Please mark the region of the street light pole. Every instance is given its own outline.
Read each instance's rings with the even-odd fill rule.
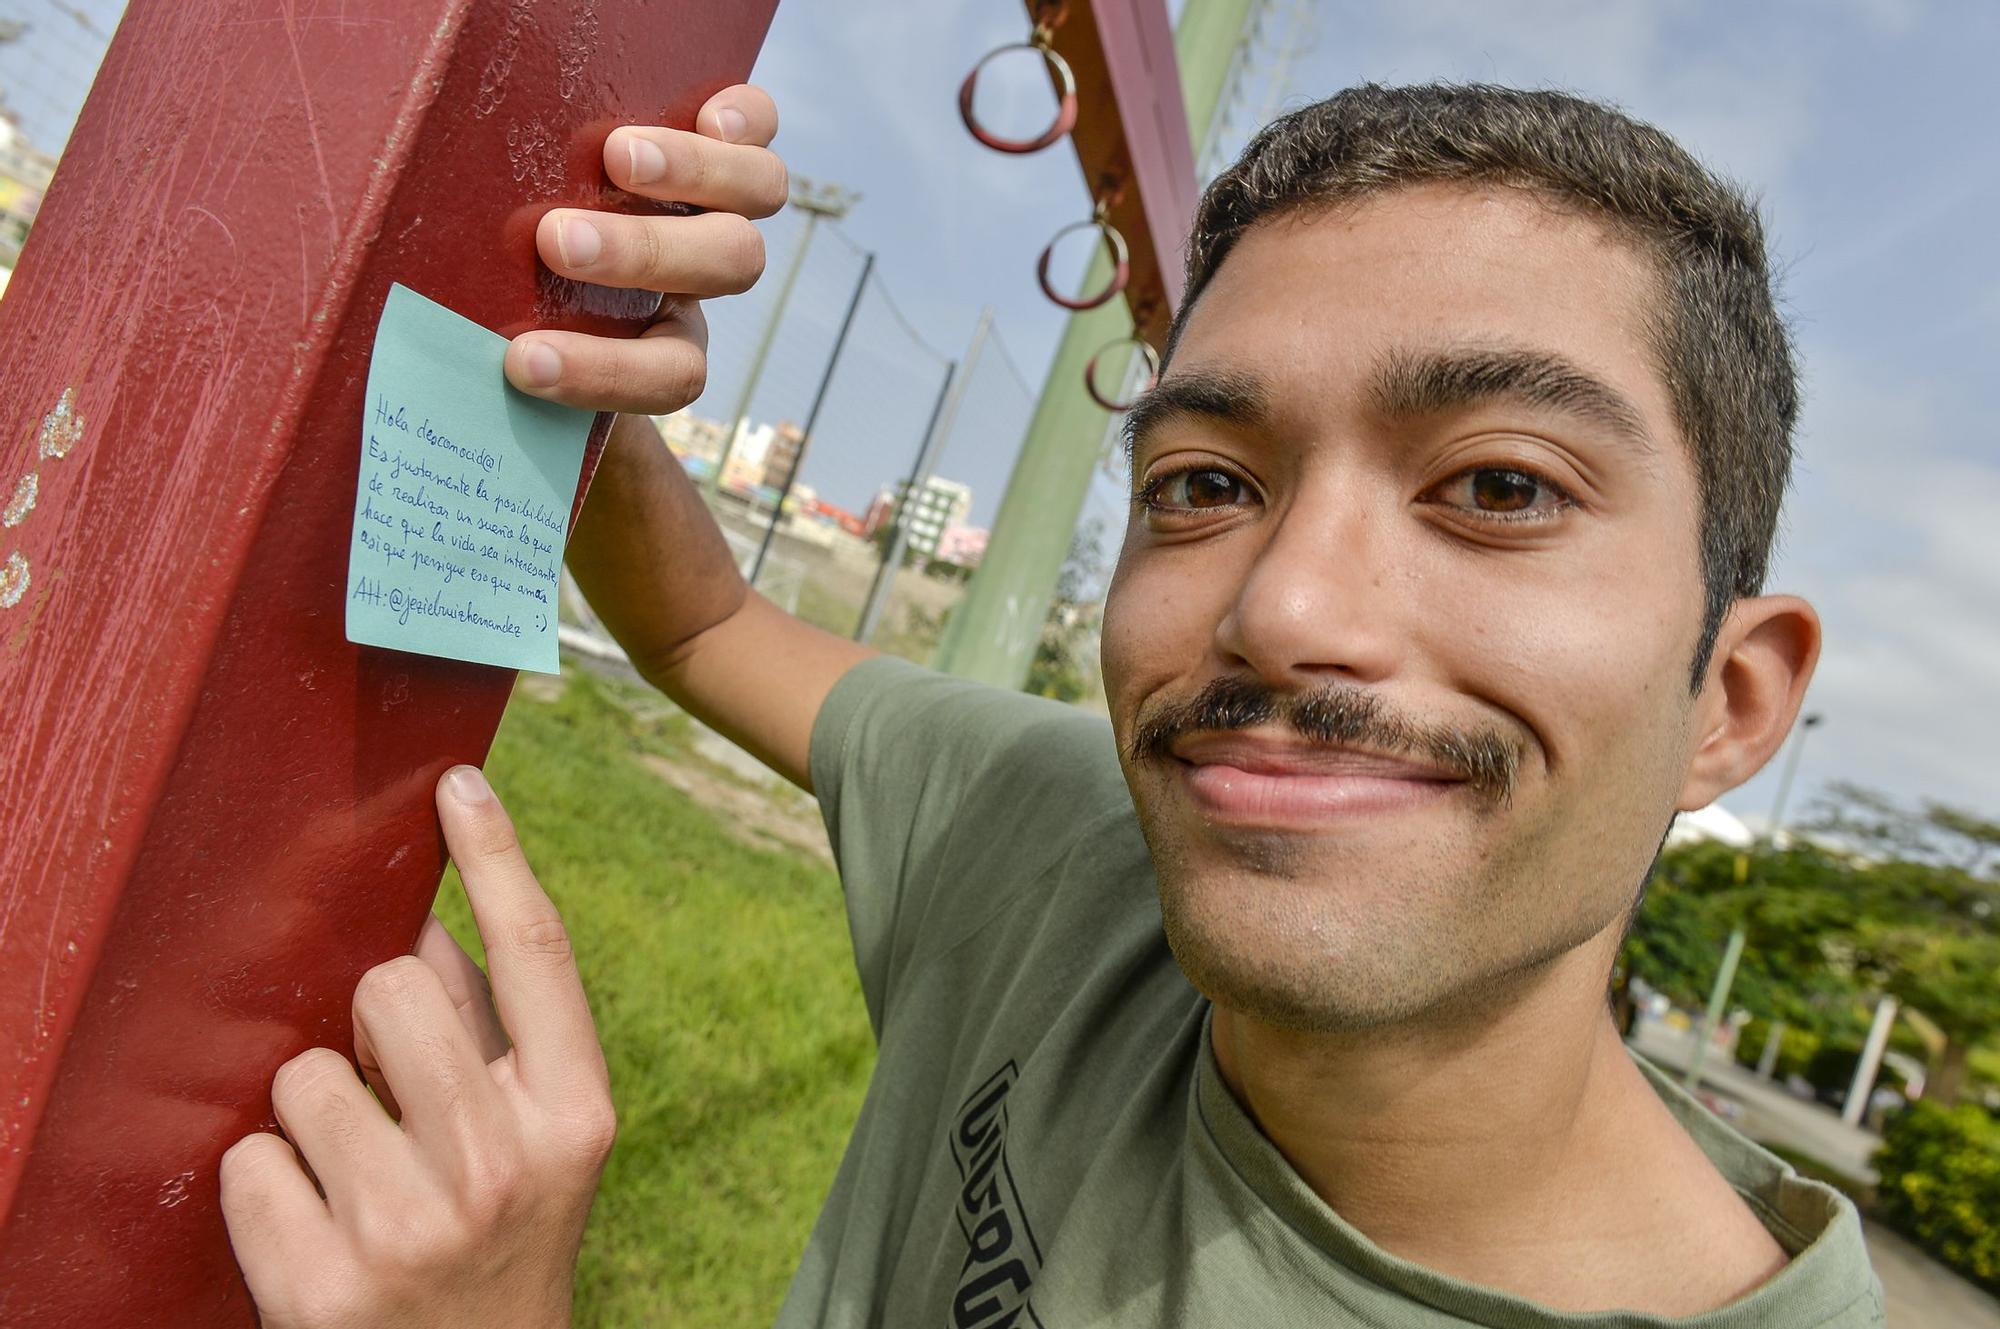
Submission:
[[[1099,355],[1098,382],[1121,383],[1132,360],[1129,346],[1108,346],[1133,330],[1131,314],[1122,300],[1072,314],[1060,341],[993,522],[987,550],[962,599],[949,618],[935,655],[935,669],[1014,690],[1025,684],[1047,612],[1098,465],[1098,450],[1090,445],[1105,431],[1105,414],[1084,389],[1084,372]],[[1205,142],[1230,78],[1234,53],[1244,39],[1253,0],[1185,0],[1175,27],[1174,47],[1192,145]],[[1100,244],[1089,270],[1090,289],[1111,275],[1112,259]]]
[[[1809,732],[1824,721],[1823,714],[1815,712],[1802,716],[1798,733],[1793,737],[1777,791],[1770,820],[1765,830],[1765,839],[1775,846],[1776,836],[1782,824],[1784,811],[1796,776],[1805,739]]]
[[[790,205],[806,214],[806,222],[753,355],[734,408],[728,419],[728,429],[714,468],[704,487],[711,497],[719,493],[723,472],[747,423],[753,397],[820,220],[842,220],[862,197],[835,184],[819,185],[800,177],[793,177]]]
[[[1738,965],[1747,940],[1746,930],[1739,923],[1732,930],[1726,943],[1723,960],[1716,977],[1683,1081],[1685,1087],[1692,1091],[1698,1086],[1703,1065],[1727,1005]],[[1802,717],[1797,731],[1792,738],[1769,821],[1758,838],[1763,845],[1774,846],[1783,814],[1798,767],[1806,734],[1823,721],[1823,714],[1811,713]],[[1735,862],[1738,885],[1748,884],[1749,854],[1740,852]],[[1771,1040],[1781,1038],[1783,1030],[1774,1024]],[[1760,1075],[1764,1061],[1770,1058],[1768,1043],[1765,1057],[1760,1057]]]

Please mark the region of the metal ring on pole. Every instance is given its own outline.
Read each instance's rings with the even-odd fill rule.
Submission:
[[[991,149],[1010,154],[1028,154],[1044,149],[1074,130],[1078,117],[1077,82],[1072,68],[1066,59],[1052,48],[1050,31],[1044,26],[1038,26],[1029,42],[1008,44],[996,48],[978,61],[963,81],[959,93],[959,107],[964,125],[976,140]],[[1047,129],[1033,139],[1009,139],[994,134],[979,123],[974,110],[974,98],[977,79],[985,65],[999,55],[1016,50],[1033,50],[1041,54],[1058,82],[1059,105],[1056,117]]]
[[[1097,385],[1097,371],[1102,357],[1119,346],[1129,344],[1136,346],[1148,367],[1147,385],[1140,392],[1148,391],[1157,384],[1160,368],[1160,356],[1153,346],[1141,336],[1134,335],[1108,343],[1093,354],[1087,363],[1084,375],[1085,386],[1088,394],[1094,402],[1107,411],[1118,414],[1131,410],[1136,403],[1136,396],[1132,401],[1119,402],[1108,399]]]
[[[1062,307],[1075,311],[1094,309],[1107,303],[1123,292],[1129,284],[1131,271],[1129,247],[1121,233],[1108,219],[1106,207],[1101,202],[1090,220],[1068,224],[1057,232],[1042,252],[1037,265],[1038,282],[1047,298]],[[1052,284],[1049,273],[1055,247],[1068,234],[1091,227],[1100,230],[1114,260],[1114,273],[1104,289],[1093,295],[1071,298],[1059,293]]]

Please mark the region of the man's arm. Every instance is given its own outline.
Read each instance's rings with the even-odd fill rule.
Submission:
[[[568,549],[568,563],[586,597],[644,677],[705,723],[718,730],[796,784],[810,790],[809,740],[820,706],[840,676],[872,650],[804,623],[748,589],[711,514],[648,420],[625,415],[618,420]]]
[[[540,330],[516,338],[505,359],[509,381],[525,392],[586,409],[622,411],[567,550],[568,563],[591,604],[646,678],[703,721],[732,738],[796,784],[810,788],[808,749],[814,718],[835,681],[870,650],[793,619],[745,587],[716,522],[643,414],[669,414],[696,398],[706,381],[707,330],[700,299],[746,290],[762,273],[762,238],[748,219],[775,213],[787,199],[786,168],[767,146],[777,131],[777,111],[767,94],[746,85],[719,92],[698,113],[696,133],[626,125],[608,136],[603,163],[614,185],[641,196],[706,209],[693,216],[643,216],[554,208],[538,223],[537,252],[554,273],[592,283],[662,293],[661,316],[643,336],[626,340]]]

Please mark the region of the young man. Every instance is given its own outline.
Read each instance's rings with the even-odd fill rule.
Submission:
[[[1623,1049],[1606,1009],[1606,975],[1669,821],[1752,776],[1788,732],[1818,653],[1811,607],[1760,591],[1789,463],[1796,380],[1754,212],[1662,134],[1594,104],[1550,93],[1435,87],[1354,89],[1271,125],[1203,198],[1166,372],[1130,418],[1133,507],[1103,633],[1111,721],[932,675],[807,628],[745,590],[697,497],[643,422],[622,421],[568,555],[591,600],[650,680],[819,797],[837,850],[880,1062],[848,1152],[779,1319],[785,1325],[1843,1326],[1883,1322],[1854,1209],[1729,1132]],[[476,771],[443,782],[439,810],[487,939],[497,1017],[472,967],[438,930],[356,992],[360,1047],[401,1124],[372,1103],[343,1057],[320,1050],[281,1071],[273,1096],[290,1145],[252,1136],[223,1165],[232,1238],[268,1324],[561,1323],[576,1244],[611,1128],[602,1063],[559,923]],[[703,111],[704,137],[624,128],[606,148],[615,181],[717,210],[694,220],[552,214],[540,251],[564,275],[697,296],[741,287],[759,262],[743,220],[783,200],[768,100],[737,88]],[[692,303],[673,301],[656,335],[631,344],[531,333],[509,355],[516,383],[561,401],[635,411],[679,406],[699,389],[703,333]]]

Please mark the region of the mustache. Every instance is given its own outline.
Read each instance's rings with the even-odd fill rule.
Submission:
[[[1223,732],[1279,723],[1309,741],[1328,746],[1359,747],[1389,755],[1417,758],[1442,767],[1490,802],[1503,804],[1512,798],[1523,756],[1520,742],[1494,726],[1451,726],[1427,722],[1393,711],[1378,694],[1353,684],[1330,684],[1302,693],[1281,692],[1256,679],[1240,676],[1216,677],[1191,697],[1163,703],[1140,720],[1127,747],[1131,761],[1170,759],[1174,743],[1188,733]]]

